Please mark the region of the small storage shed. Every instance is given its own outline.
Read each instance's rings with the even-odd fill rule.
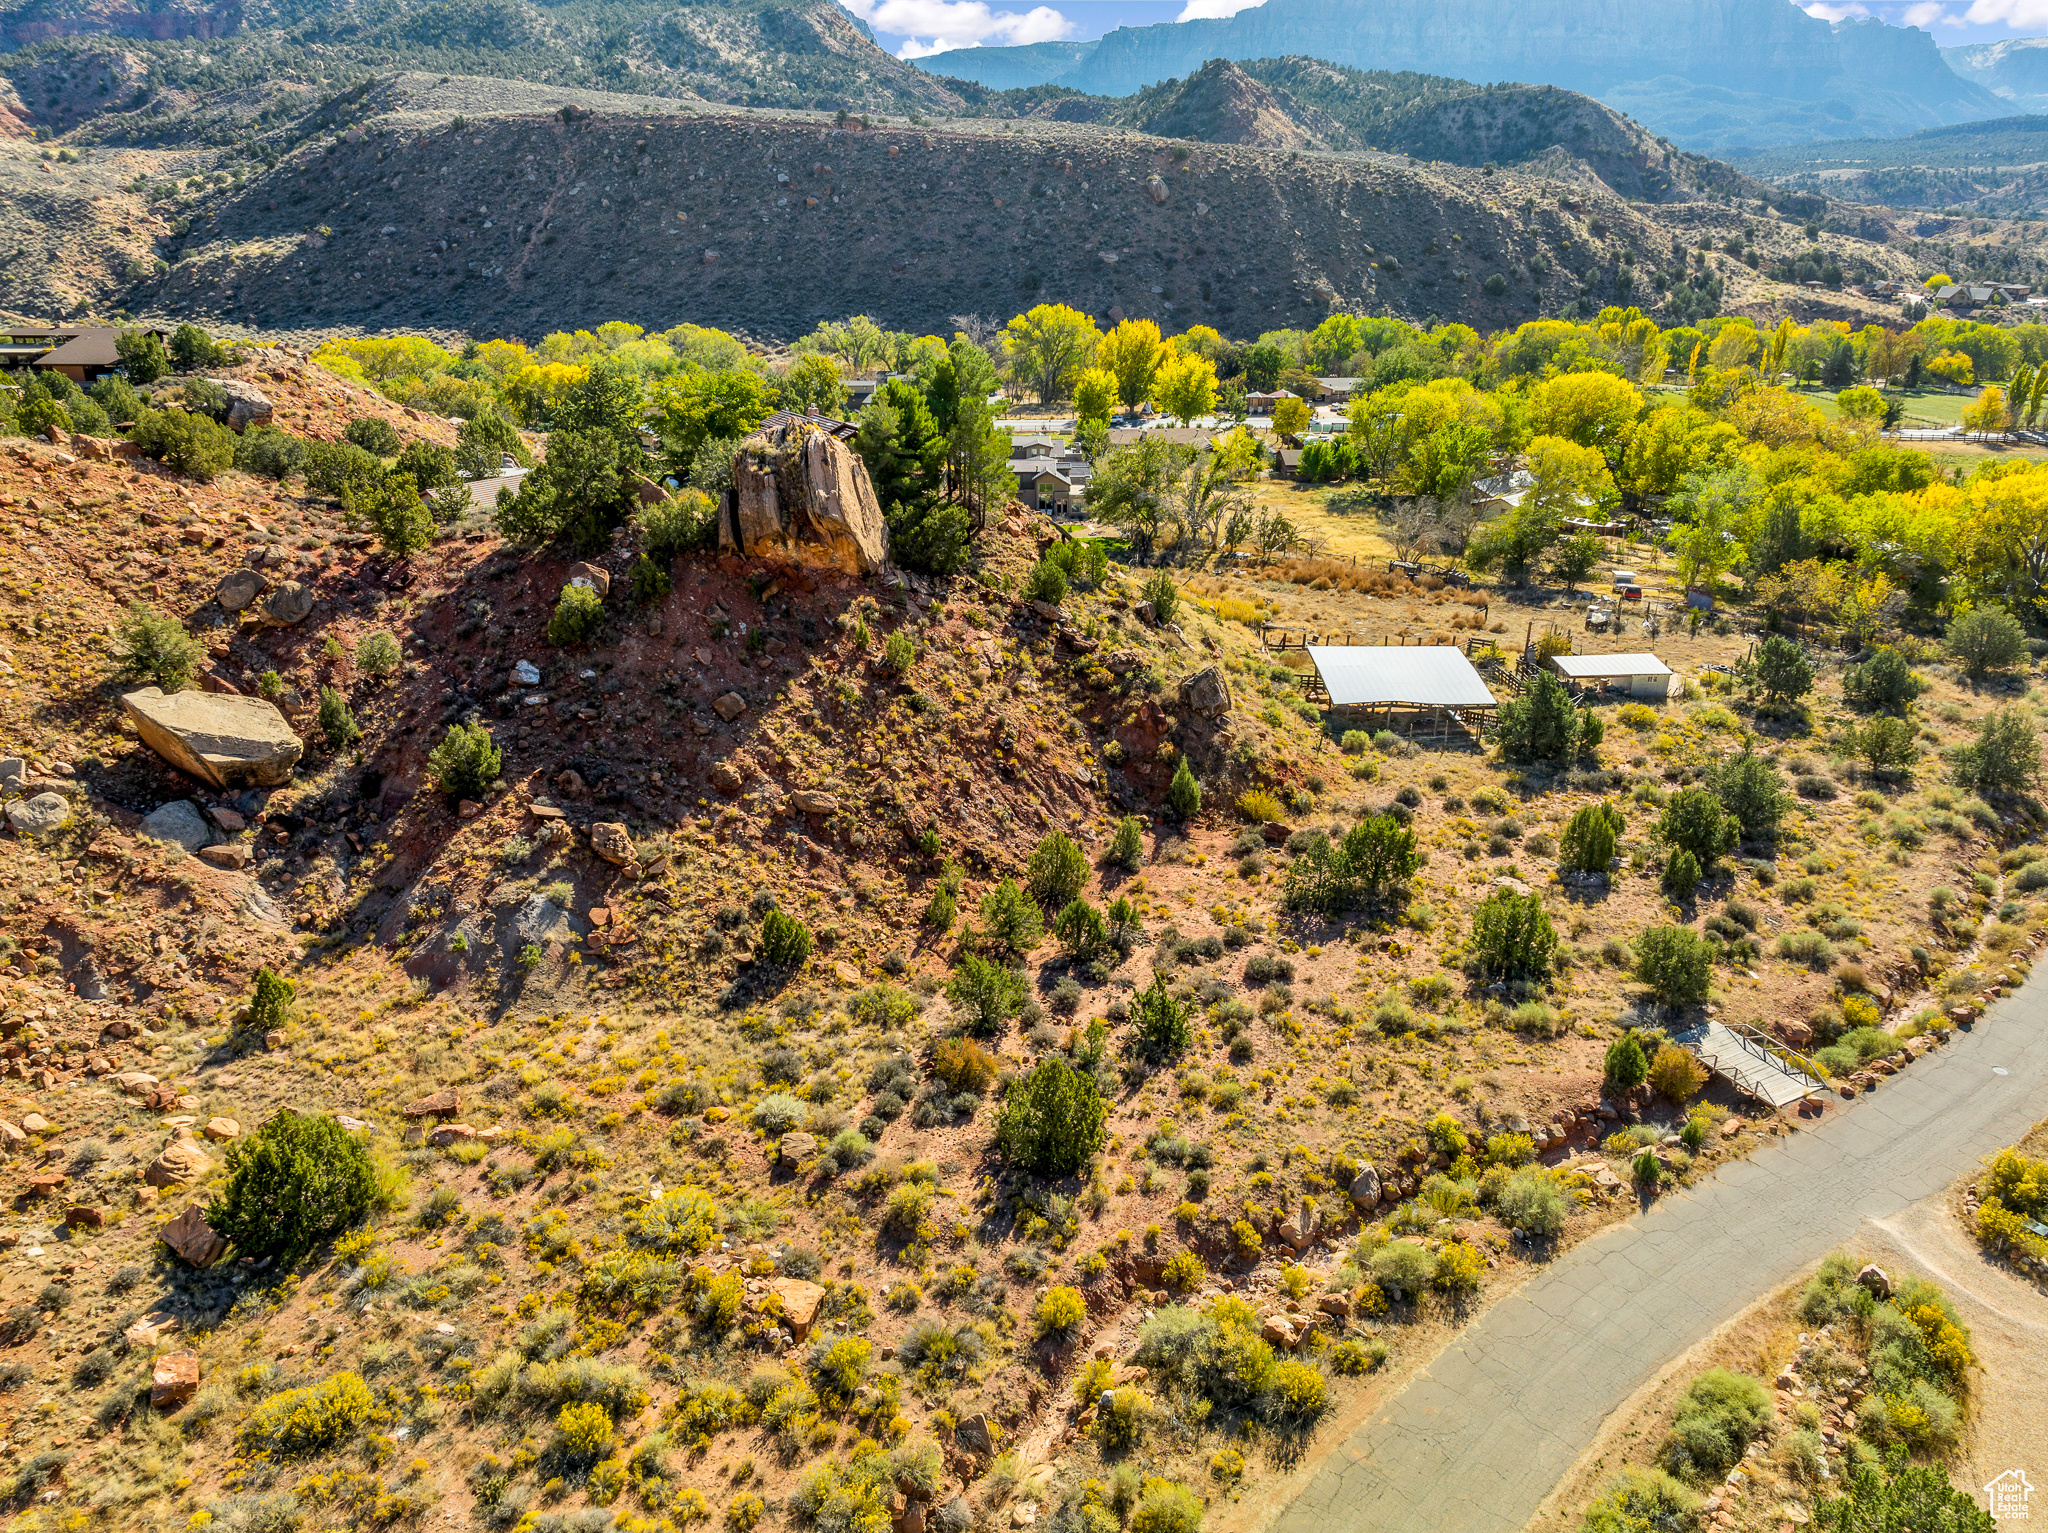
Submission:
[[[1637,699],[1662,700],[1668,697],[1676,683],[1676,674],[1652,652],[1616,654],[1562,654],[1549,657],[1547,662],[1573,690],[1620,692]]]
[[[1497,705],[1495,697],[1463,651],[1454,646],[1311,646],[1306,650],[1315,670],[1307,690],[1345,727],[1447,736],[1453,726],[1476,733],[1491,725]]]

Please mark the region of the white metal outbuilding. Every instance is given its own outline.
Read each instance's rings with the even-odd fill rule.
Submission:
[[[1582,687],[1623,690],[1632,698],[1661,700],[1668,697],[1678,680],[1672,669],[1651,652],[1615,654],[1563,654],[1550,657],[1547,663],[1567,682]]]

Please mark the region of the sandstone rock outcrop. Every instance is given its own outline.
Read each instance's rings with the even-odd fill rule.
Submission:
[[[751,556],[773,555],[826,564],[857,574],[875,573],[888,562],[887,533],[879,504],[865,465],[853,449],[820,425],[793,418],[746,438],[735,458],[733,487],[719,518],[720,551]]]
[[[206,1269],[226,1253],[228,1242],[211,1227],[199,1206],[192,1203],[160,1230],[160,1238],[183,1260],[195,1268]]]
[[[192,690],[167,695],[154,686],[124,695],[122,702],[143,743],[176,769],[222,790],[279,786],[289,781],[304,746],[274,704],[259,698],[213,694]]]

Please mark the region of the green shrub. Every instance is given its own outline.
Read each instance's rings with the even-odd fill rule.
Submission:
[[[119,664],[118,674],[123,681],[154,684],[168,694],[188,687],[200,661],[200,646],[175,619],[159,614],[138,602],[131,604],[117,626],[111,649]]]
[[[267,967],[259,969],[253,985],[252,997],[248,1010],[247,1028],[259,1033],[281,1028],[286,1021],[295,993],[295,986]]]
[[[1570,871],[1604,874],[1609,870],[1619,837],[1626,824],[1621,810],[1609,802],[1582,806],[1573,816],[1560,839],[1559,866]]]
[[[1630,1029],[1608,1046],[1604,1059],[1603,1078],[1606,1089],[1615,1092],[1627,1091],[1647,1080],[1649,1061],[1634,1031]]]
[[[251,427],[240,436],[235,447],[234,466],[242,471],[280,481],[302,471],[306,460],[306,445],[301,438],[272,427]]]
[[[803,923],[777,909],[771,909],[763,916],[760,932],[761,953],[764,961],[775,968],[792,973],[803,966],[812,949],[812,934]]]
[[[1172,622],[1177,614],[1180,594],[1167,571],[1162,569],[1145,582],[1141,590],[1141,599],[1152,606],[1156,622],[1163,626]]]
[[[1767,703],[1777,705],[1791,703],[1811,692],[1816,677],[1813,665],[1796,643],[1780,635],[1769,635],[1760,644],[1755,660],[1754,683]]]
[[[1192,819],[1200,813],[1202,802],[1202,788],[1189,768],[1186,758],[1182,756],[1178,761],[1167,794],[1167,803],[1172,812],[1182,820]]]
[[[128,383],[140,387],[157,381],[171,373],[172,363],[161,338],[154,334],[138,330],[123,330],[117,333],[115,344],[117,353]]]
[[[468,800],[480,802],[499,778],[502,768],[502,754],[495,746],[488,730],[481,724],[459,724],[450,726],[443,740],[428,756],[428,770],[439,792],[452,801]]]
[[[182,410],[145,410],[138,416],[129,435],[146,456],[161,461],[180,474],[206,481],[234,466],[237,447],[236,433],[205,416]]]
[[[947,997],[962,1015],[962,1024],[967,1031],[985,1037],[997,1035],[1021,1009],[1026,995],[1026,981],[1008,966],[966,953],[947,986]]]
[[[1102,947],[1108,935],[1101,915],[1086,899],[1077,896],[1062,908],[1053,925],[1054,936],[1076,957],[1086,957]]]
[[[180,373],[190,373],[206,367],[218,367],[232,365],[240,359],[231,349],[214,340],[198,327],[187,322],[180,324],[174,332],[168,346],[169,356]]]
[[[914,1019],[919,1009],[917,999],[896,985],[881,983],[856,993],[848,1002],[848,1010],[856,1021],[893,1030],[900,1028]]]
[[[1286,870],[1284,903],[1289,910],[1312,911],[1329,916],[1371,907],[1388,899],[1412,877],[1422,862],[1413,831],[1392,816],[1380,815],[1363,820],[1335,844],[1320,835],[1310,838]]]
[[[1971,1493],[1954,1485],[1948,1467],[1939,1463],[1914,1465],[1901,1452],[1894,1452],[1881,1462],[1872,1457],[1848,1466],[1842,1495],[1816,1506],[1813,1525],[1823,1533],[1868,1533],[1872,1530],[1907,1529],[1939,1530],[1943,1533],[1997,1533],[1998,1523],[1974,1501]]]
[[[466,419],[458,432],[455,456],[458,472],[470,479],[497,478],[504,472],[503,459],[510,455],[521,467],[531,467],[532,459],[512,422],[491,406]]]
[[[1776,766],[1768,759],[1747,748],[1709,771],[1708,782],[1726,810],[1736,817],[1742,837],[1755,842],[1774,839],[1785,813],[1793,801]]]
[[[361,731],[345,698],[333,686],[321,685],[318,722],[330,750],[340,750],[352,744],[361,737]]]
[[[550,644],[563,648],[579,647],[588,643],[601,629],[604,620],[603,601],[592,586],[573,582],[563,586],[546,629],[546,638]]]
[[[380,458],[394,458],[400,453],[402,445],[398,432],[389,421],[379,416],[365,415],[353,419],[344,430],[345,440]]]
[[[673,582],[665,566],[643,552],[636,559],[629,573],[629,582],[634,603],[638,606],[652,605],[672,592]]]
[[[355,656],[355,665],[367,675],[380,676],[398,669],[402,659],[399,644],[389,632],[378,631],[365,635],[358,645]]]
[[[2040,742],[2032,724],[2017,707],[1995,711],[1982,720],[1976,740],[1949,753],[1952,771],[1956,783],[1978,793],[2016,792],[2034,785],[2040,775]]]
[[[1645,1533],[1649,1530],[1689,1528],[1696,1525],[1701,1502],[1699,1495],[1661,1469],[1627,1466],[1586,1510],[1578,1533]]]
[[[715,542],[718,509],[708,495],[694,489],[685,489],[637,510],[632,520],[644,557],[651,559],[664,575],[675,558],[693,549]]]
[[[206,1208],[206,1221],[242,1255],[274,1258],[286,1271],[308,1255],[320,1241],[366,1216],[377,1198],[377,1173],[363,1143],[330,1115],[310,1116],[284,1109],[251,1134],[229,1142],[226,1183]]]
[[[1437,1257],[1421,1244],[1411,1240],[1395,1240],[1372,1254],[1371,1264],[1376,1281],[1383,1287],[1409,1297],[1419,1294],[1435,1280],[1437,1269]]]
[[[916,653],[913,641],[901,628],[890,634],[883,648],[882,667],[893,674],[902,675],[908,673],[915,663]]]
[[[1693,1380],[1681,1397],[1674,1422],[1661,1452],[1662,1465],[1673,1475],[1699,1483],[1720,1479],[1741,1460],[1749,1443],[1771,1418],[1771,1392],[1754,1377],[1717,1368],[1706,1371]]]
[[[1091,1077],[1073,1069],[1064,1059],[1056,1057],[1043,1060],[1032,1073],[1011,1087],[997,1121],[997,1141],[1004,1156],[1025,1169],[1042,1176],[1060,1177],[1082,1169],[1103,1143],[1106,1107]]]
[[[1110,844],[1107,860],[1110,865],[1135,874],[1143,862],[1142,830],[1135,817],[1126,815],[1120,819]]]
[[[1909,705],[1925,688],[1926,684],[1912,672],[1904,656],[1891,647],[1881,647],[1868,661],[1845,669],[1842,683],[1845,700],[1857,709],[1903,716]]]
[[[1976,607],[1952,619],[1944,638],[1944,645],[1963,667],[1971,680],[1981,680],[1993,671],[2006,669],[2021,662],[2027,655],[2025,630],[2016,618],[1999,606]]]
[[[1184,1051],[1192,1041],[1193,1003],[1176,999],[1167,990],[1162,976],[1155,974],[1152,984],[1133,998],[1131,1012],[1142,1050],[1152,1058],[1172,1058]]]
[[[350,500],[381,485],[385,471],[381,460],[351,443],[310,441],[305,450],[304,473],[308,489],[333,498]]]
[[[1604,728],[1598,716],[1585,709],[1575,708],[1562,682],[1550,670],[1539,671],[1529,688],[1500,705],[1497,735],[1503,759],[1514,762],[1562,766],[1591,757]]]
[[[1635,974],[1662,1004],[1674,1005],[1703,1000],[1707,997],[1713,947],[1688,927],[1660,926],[1643,932],[1636,942]]]
[[[1043,916],[1037,904],[1011,880],[1006,879],[999,882],[983,896],[979,908],[984,925],[983,937],[993,947],[1015,953],[1027,952],[1038,946],[1043,937]]]
[[[1717,858],[1734,847],[1740,838],[1741,825],[1712,791],[1700,788],[1685,788],[1670,796],[1656,829],[1657,836],[1669,846],[1690,853],[1701,869],[1709,868]]]
[[[1499,889],[1474,909],[1472,932],[1467,948],[1468,961],[1479,977],[1494,979],[1539,979],[1548,974],[1558,945],[1556,935],[1538,894],[1517,895],[1510,889]]]
[[[1062,832],[1054,831],[1042,839],[1032,852],[1027,865],[1026,890],[1041,910],[1059,910],[1077,897],[1086,883],[1088,875],[1087,859],[1081,848]]]
[[[1701,880],[1702,872],[1700,865],[1693,853],[1681,847],[1673,850],[1668,854],[1660,882],[1661,889],[1670,899],[1682,901],[1690,897]]]
[[[1068,593],[1067,574],[1061,566],[1049,559],[1042,559],[1029,573],[1024,588],[1025,598],[1055,605],[1064,602]]]
[[[1571,1196],[1555,1173],[1546,1168],[1532,1165],[1513,1170],[1500,1184],[1493,1197],[1492,1208],[1501,1222],[1532,1236],[1545,1238],[1556,1236],[1562,1229],[1571,1209]]]

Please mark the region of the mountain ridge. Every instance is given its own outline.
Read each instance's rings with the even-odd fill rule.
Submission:
[[[978,82],[994,75],[1016,83],[1055,83],[1098,94],[1119,95],[1194,71],[1211,58],[1245,59],[1303,54],[1348,66],[1555,85],[1604,99],[1627,95],[1639,122],[1699,149],[1741,140],[1780,118],[1810,131],[1778,133],[1776,139],[1843,137],[1999,115],[1997,97],[1951,70],[1927,33],[1872,21],[1822,22],[1784,0],[1471,0],[1452,31],[1429,0],[1385,0],[1367,11],[1355,0],[1267,0],[1231,17],[1120,28],[1106,34],[1076,63],[1060,66],[1061,54],[1044,50],[1024,57],[1009,49],[958,50],[915,61],[928,72]]]

